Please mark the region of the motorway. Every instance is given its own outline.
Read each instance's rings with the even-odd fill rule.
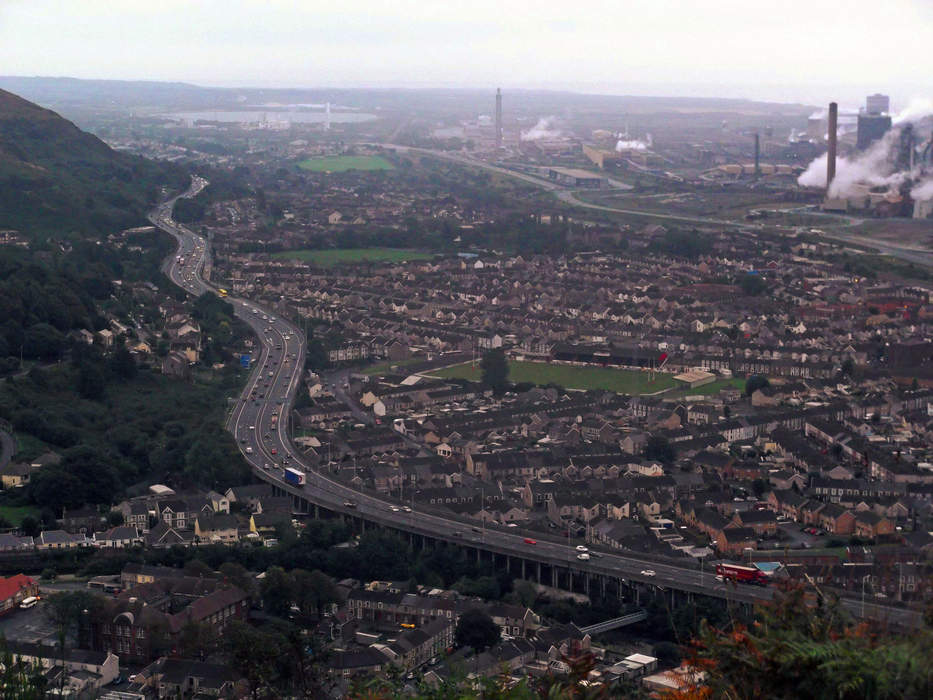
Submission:
[[[738,586],[718,581],[712,571],[697,568],[691,561],[682,564],[643,557],[599,551],[588,560],[580,560],[574,543],[543,534],[530,537],[506,527],[476,527],[476,523],[435,512],[414,511],[395,502],[360,492],[305,463],[288,438],[288,412],[299,390],[305,356],[305,339],[297,326],[250,301],[229,297],[236,315],[253,329],[260,342],[260,351],[244,389],[229,416],[226,427],[234,434],[243,454],[259,478],[283,490],[329,510],[407,532],[572,571],[575,575],[600,574],[628,582],[715,596],[742,603],[771,599],[774,590],[766,587]],[[163,268],[171,280],[193,295],[217,290],[201,277],[209,253],[206,240],[170,218],[176,196],[159,206],[150,216],[150,221],[174,236],[180,245],[175,254],[167,259]],[[916,623],[915,612],[867,603],[864,610],[870,617]],[[346,372],[335,374],[326,379],[335,395],[360,410],[345,394]],[[305,472],[306,484],[299,487],[285,481],[286,466]],[[195,177],[190,189],[181,196],[193,196],[207,183]],[[855,601],[846,601],[847,608],[860,612]],[[526,576],[532,579],[536,568],[532,565]]]

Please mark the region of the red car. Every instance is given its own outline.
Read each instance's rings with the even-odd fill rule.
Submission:
[[[278,454],[277,453],[276,447],[271,449],[271,454],[274,455]]]
[[[524,543],[531,545],[535,545],[537,544],[536,540],[529,538],[524,538]]]

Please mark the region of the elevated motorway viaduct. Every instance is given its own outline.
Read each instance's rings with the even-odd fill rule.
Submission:
[[[305,461],[289,440],[289,410],[298,392],[305,359],[305,339],[295,324],[248,300],[228,297],[236,315],[253,329],[259,341],[259,354],[243,390],[229,414],[227,425],[257,478],[271,484],[277,494],[291,496],[296,511],[318,515],[333,514],[352,519],[361,527],[376,526],[403,533],[416,546],[428,547],[444,542],[465,548],[472,557],[487,558],[519,577],[534,580],[546,585],[584,592],[632,591],[637,597],[649,592],[681,596],[706,595],[747,605],[772,598],[773,589],[736,585],[716,580],[713,571],[699,569],[691,562],[606,552],[585,561],[577,559],[576,543],[542,534],[528,534],[504,527],[477,528],[477,523],[460,519],[445,511],[420,509],[410,513],[388,498],[355,490]],[[195,296],[216,289],[201,276],[209,254],[208,242],[171,218],[175,197],[164,202],[150,214],[150,222],[176,237],[179,249],[165,261],[163,269],[173,282]],[[913,610],[846,599],[843,604],[852,612],[882,622],[908,626],[916,625],[920,616]],[[284,480],[287,465],[306,473],[306,484],[298,486]],[[195,177],[189,190],[180,196],[191,197],[208,183]],[[338,374],[329,381],[343,383],[345,375]]]

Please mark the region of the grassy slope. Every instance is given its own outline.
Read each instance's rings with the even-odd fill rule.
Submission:
[[[149,161],[113,150],[98,138],[81,130],[52,111],[42,108],[6,91],[0,90],[0,228],[13,228],[29,233],[49,233],[61,236],[74,232],[99,234],[143,223],[146,210],[158,198],[160,185],[182,188],[188,178],[178,166]]]

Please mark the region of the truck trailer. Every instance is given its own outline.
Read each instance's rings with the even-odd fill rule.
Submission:
[[[740,583],[747,583],[757,585],[768,585],[769,579],[767,575],[757,568],[725,563],[716,565],[716,574],[724,581],[734,581]]]
[[[284,473],[284,477],[285,481],[292,485],[301,486],[305,485],[306,481],[306,477],[305,473],[293,468],[285,468]]]

